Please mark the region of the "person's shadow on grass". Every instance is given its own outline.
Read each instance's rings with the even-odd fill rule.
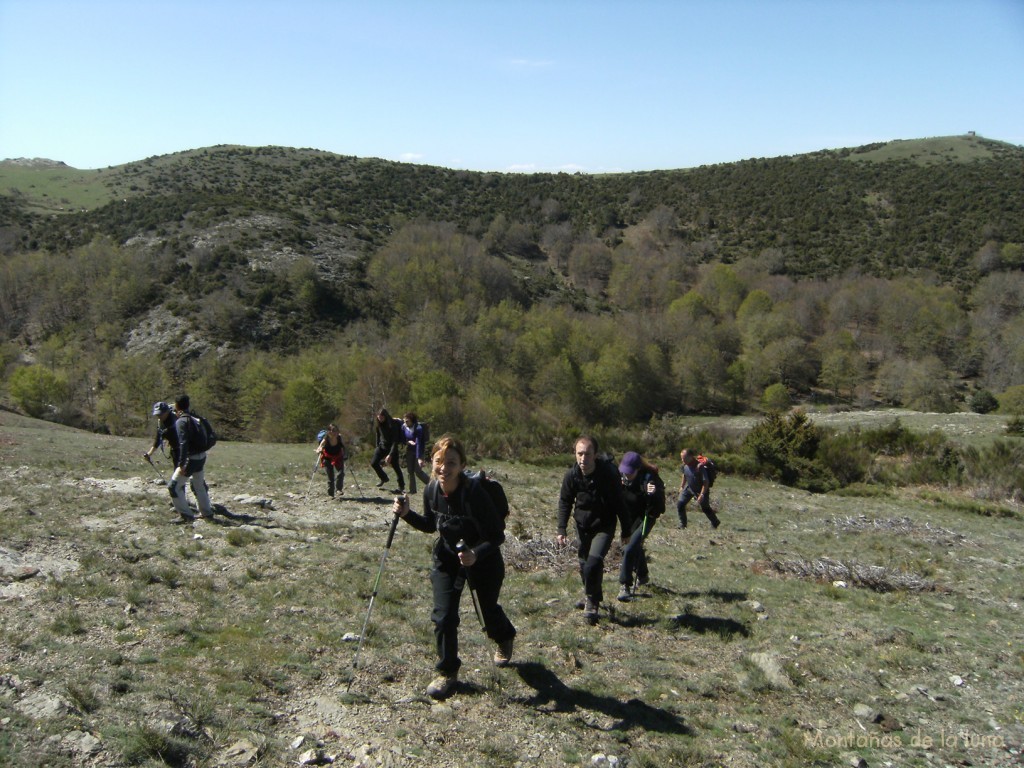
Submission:
[[[555,706],[553,711],[570,713],[582,709],[603,714],[617,720],[608,730],[629,730],[633,728],[641,728],[647,731],[673,734],[694,735],[694,731],[677,715],[666,710],[651,706],[636,698],[623,701],[607,696],[598,695],[586,690],[568,686],[543,664],[535,662],[524,662],[513,665],[521,678],[536,693],[520,703],[536,708],[549,704]]]
[[[671,627],[675,629],[683,629],[701,634],[714,634],[727,641],[733,639],[737,636],[749,637],[750,629],[746,624],[732,619],[710,616],[703,616],[687,611],[670,619]]]

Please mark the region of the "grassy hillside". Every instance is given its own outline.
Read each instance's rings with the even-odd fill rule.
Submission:
[[[8,196],[24,204],[25,210],[34,214],[59,214],[81,212],[101,206],[111,201],[115,193],[108,182],[117,172],[98,170],[94,171],[75,169],[58,162],[33,160],[0,162],[0,189]]]
[[[159,475],[140,458],[148,441],[95,435],[0,412],[0,506],[6,529],[0,552],[0,591],[4,607],[0,644],[0,765],[125,766],[295,765],[300,759],[360,766],[585,766],[614,758],[627,766],[713,766],[902,765],[1018,765],[1024,744],[1024,631],[1019,620],[1024,549],[1019,516],[988,517],[951,496],[908,491],[864,498],[813,495],[724,475],[714,490],[724,525],[713,532],[702,518],[680,532],[670,511],[649,537],[653,582],[634,603],[612,605],[596,627],[585,626],[572,604],[580,590],[572,553],[552,548],[556,494],[562,468],[490,463],[512,499],[503,603],[519,631],[513,666],[495,670],[468,600],[463,607],[461,683],[453,698],[435,704],[421,694],[433,671],[426,575],[431,538],[401,524],[387,560],[357,670],[351,667],[389,525],[389,495],[372,490],[364,451],[352,458],[344,497],[329,501],[317,474],[310,495],[311,446],[222,443],[207,464],[212,498],[225,506],[215,521],[176,526]],[[614,550],[604,584],[614,590]]]

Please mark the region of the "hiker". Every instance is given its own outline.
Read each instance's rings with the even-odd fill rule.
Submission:
[[[211,519],[214,515],[205,480],[204,469],[207,456],[204,446],[196,445],[197,437],[192,421],[194,416],[190,411],[190,399],[185,393],[176,398],[174,405],[176,417],[175,428],[179,445],[179,454],[175,469],[168,487],[174,506],[183,520],[189,522],[195,519],[185,497],[184,486],[184,478],[188,478],[201,515],[205,519]]]
[[[720,521],[710,503],[710,480],[706,469],[698,463],[696,455],[688,449],[683,449],[680,454],[682,475],[677,504],[677,510],[680,526],[684,530],[687,526],[687,520],[686,507],[691,499],[696,498],[698,504],[711,523],[713,529],[718,529]]]
[[[580,436],[574,444],[575,463],[563,476],[558,503],[557,542],[560,547],[567,544],[566,529],[570,513],[574,518],[579,541],[578,554],[579,568],[585,596],[576,605],[584,610],[583,616],[588,623],[595,624],[598,619],[598,609],[603,599],[603,580],[604,561],[614,537],[617,519],[626,527],[621,481],[615,463],[605,458],[597,458],[597,440],[588,436]]]
[[[326,433],[315,450],[320,457],[320,466],[324,467],[327,476],[329,497],[334,498],[336,487],[339,494],[344,494],[345,464],[345,451],[343,441],[337,426],[333,423],[328,426]]]
[[[623,488],[623,499],[627,514],[627,522],[622,531],[623,554],[619,578],[620,590],[616,599],[625,602],[630,601],[635,593],[634,585],[647,585],[650,580],[647,558],[644,549],[644,543],[659,516],[665,511],[666,503],[664,482],[660,478],[657,468],[638,453],[630,451],[624,455],[619,467]]]
[[[505,541],[504,520],[487,491],[465,472],[467,461],[463,444],[449,434],[436,441],[431,453],[433,478],[423,491],[423,514],[412,511],[406,495],[395,498],[393,512],[419,531],[440,534],[434,544],[430,577],[433,589],[433,608],[432,612],[437,658],[435,669],[439,674],[426,689],[427,696],[438,699],[444,698],[455,689],[461,662],[458,645],[459,606],[464,586],[474,592],[485,634],[498,645],[493,660],[498,667],[506,667],[511,661],[516,630],[498,602],[505,573],[505,566],[500,546]]]
[[[174,412],[172,405],[166,402],[158,401],[153,406],[151,415],[158,417],[158,425],[153,445],[149,450],[143,453],[144,457],[152,464],[151,455],[166,441],[170,449],[172,462],[175,467],[178,465],[179,449],[177,434],[175,427],[175,420],[172,416]]]
[[[409,476],[409,492],[415,495],[417,477],[424,484],[428,483],[430,478],[423,470],[426,435],[424,425],[419,422],[417,414],[409,412],[404,415],[403,434],[406,446],[405,452],[406,466]]]
[[[404,439],[401,420],[392,417],[386,408],[381,408],[375,418],[375,437],[376,447],[370,463],[371,467],[380,479],[376,488],[382,488],[390,479],[381,464],[388,464],[396,473],[399,493],[404,492],[405,482],[399,458],[399,448]]]

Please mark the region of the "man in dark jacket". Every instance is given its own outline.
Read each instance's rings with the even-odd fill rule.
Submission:
[[[179,445],[179,454],[176,467],[168,487],[175,508],[184,520],[189,521],[196,519],[185,498],[184,488],[185,478],[188,478],[202,516],[207,519],[213,517],[212,505],[207,490],[204,474],[205,463],[207,456],[204,446],[198,444],[199,438],[197,431],[198,419],[189,412],[190,402],[188,395],[180,395],[174,402],[176,417],[175,428]]]
[[[171,452],[171,458],[174,466],[178,466],[179,450],[173,407],[169,403],[161,401],[154,403],[151,416],[157,416],[159,420],[155,438],[152,447],[142,455],[152,463],[151,456],[166,440]]]
[[[585,620],[593,625],[598,620],[598,608],[603,599],[603,579],[604,561],[614,537],[617,520],[626,525],[621,482],[615,463],[602,458],[597,458],[597,443],[592,437],[582,436],[576,440],[574,447],[575,464],[564,474],[559,497],[557,532],[557,541],[560,547],[566,544],[566,528],[571,513],[575,522],[579,541],[578,556],[580,573],[584,590],[582,605]]]

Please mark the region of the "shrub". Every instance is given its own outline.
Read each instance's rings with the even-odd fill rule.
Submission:
[[[973,412],[981,414],[990,413],[998,409],[999,403],[995,396],[988,390],[982,389],[974,392],[970,398],[969,402],[969,406]]]
[[[821,430],[815,426],[803,412],[797,411],[785,417],[778,413],[770,413],[750,431],[744,441],[744,448],[752,454],[764,474],[785,484],[816,491],[829,489],[837,484],[828,467],[814,461],[823,436]]]
[[[962,456],[965,468],[965,483],[969,484],[978,496],[992,500],[1011,499],[1017,501],[1024,499],[1024,445],[1014,441],[999,440],[984,448],[969,448],[964,450]]]
[[[1000,412],[1011,414],[1020,414],[1024,413],[1024,384],[1010,387],[998,396],[999,406]]]

